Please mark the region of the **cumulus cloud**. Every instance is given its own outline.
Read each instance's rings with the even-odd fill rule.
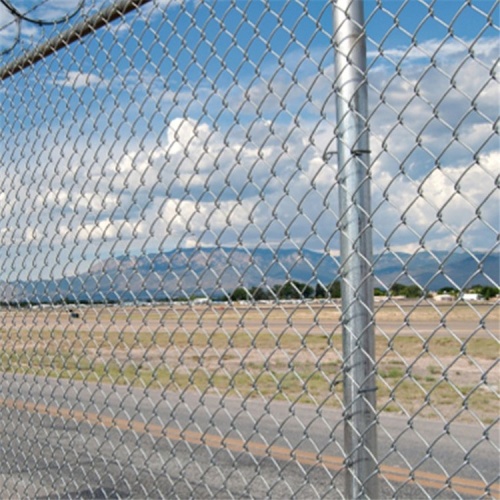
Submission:
[[[394,249],[402,249],[414,251],[424,243],[425,247],[444,250],[452,248],[458,243],[472,250],[488,250],[494,247],[497,235],[495,229],[499,224],[499,208],[500,200],[495,177],[495,165],[499,165],[500,157],[499,152],[493,152],[470,164],[450,165],[433,169],[422,181],[416,182],[403,175],[391,179],[388,173],[382,175],[382,183],[386,182],[388,187],[384,193],[385,203],[381,202],[381,195],[375,196],[375,204],[379,207],[374,216],[379,234],[385,235],[385,244]]]
[[[338,245],[338,204],[336,155],[325,161],[323,153],[335,151],[334,65],[321,62],[323,51],[309,59],[300,45],[279,61],[270,57],[257,74],[251,63],[236,75],[214,58],[209,61],[216,68],[202,81],[173,82],[179,74],[151,70],[121,74],[118,65],[107,68],[116,73],[105,80],[97,73],[71,70],[55,82],[60,88],[48,91],[54,109],[65,101],[66,90],[94,87],[83,117],[71,110],[56,119],[47,113],[47,123],[39,123],[33,136],[28,129],[35,124],[27,121],[23,133],[6,142],[6,150],[0,158],[0,253],[3,275],[22,255],[47,254],[42,275],[74,271],[81,261],[133,253],[168,250],[178,246],[245,245],[251,248],[264,242],[271,247],[289,243],[336,252]],[[407,52],[397,46],[386,50],[369,72],[372,196],[375,252],[385,248],[413,251],[419,248],[448,249],[461,245],[471,249],[491,249],[495,243],[499,201],[494,178],[499,160],[492,104],[498,90],[487,70],[496,41],[477,41],[474,49],[480,60],[474,59],[456,39],[441,47],[432,39]],[[405,53],[405,62],[396,74],[393,63]],[[429,55],[440,53],[435,67],[429,67]],[[218,85],[214,75],[233,83]],[[120,92],[106,92],[111,86]]]
[[[84,87],[93,87],[105,84],[105,80],[100,77],[100,76],[93,73],[87,73],[76,71],[68,71],[63,79],[57,80],[57,84],[62,86],[74,88],[76,89]]]
[[[0,4],[0,52],[11,48],[16,41],[19,35],[19,27],[14,21],[13,17],[10,13],[4,6]]]

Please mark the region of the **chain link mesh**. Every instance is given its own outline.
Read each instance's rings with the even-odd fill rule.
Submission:
[[[366,176],[348,203],[364,190],[371,192],[371,207],[360,235],[371,232],[373,259],[366,262],[369,271],[357,281],[345,276],[346,262],[358,255],[358,240],[340,254],[343,212],[339,205],[338,147],[342,146],[342,117],[335,114],[342,75],[336,74],[333,17],[343,2],[192,1],[28,3],[12,4],[2,0],[0,21],[2,136],[0,191],[0,373],[0,492],[4,497],[203,497],[347,498],[346,475],[358,450],[347,447],[343,433],[352,416],[342,388],[355,369],[345,349],[349,305],[340,303],[347,290],[370,318],[365,335],[374,334],[374,354],[363,349],[377,386],[373,422],[378,434],[378,450],[372,454],[382,498],[499,497],[498,472],[499,201],[498,188],[498,1],[463,1],[364,1],[367,67],[369,151],[352,151],[353,158],[369,152]],[[364,300],[360,289],[373,281],[374,305]],[[370,428],[354,431],[361,447]],[[354,477],[361,490],[373,478]],[[351,51],[342,55],[357,69]],[[367,380],[356,380],[358,394]],[[355,99],[346,104],[357,114]]]

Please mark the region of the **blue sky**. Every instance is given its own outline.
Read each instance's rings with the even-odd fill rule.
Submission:
[[[323,153],[334,148],[335,108],[331,5],[324,1],[294,2],[193,1],[153,3],[2,83],[2,152],[0,167],[0,279],[43,277],[85,271],[94,259],[199,245],[292,246],[338,252],[336,158],[324,162]],[[498,112],[498,87],[490,73],[499,52],[498,6],[487,0],[469,2],[365,1],[368,42],[372,193],[375,251],[457,250],[492,250],[497,243],[499,202],[495,180],[499,165],[498,136],[494,128]],[[2,59],[8,62],[38,41],[54,35],[61,26],[43,28],[21,22],[21,42]],[[49,2],[37,10],[48,20],[77,4]],[[7,13],[0,11],[0,43],[6,48],[14,35]],[[487,27],[487,15],[494,8],[494,25]],[[83,12],[95,12],[96,4],[84,6]],[[26,1],[17,7],[30,8]]]

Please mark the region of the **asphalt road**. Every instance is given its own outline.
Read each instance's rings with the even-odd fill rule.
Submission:
[[[0,495],[37,498],[72,497],[87,498],[110,497],[154,498],[261,497],[286,498],[342,498],[344,473],[342,469],[342,419],[338,411],[307,406],[295,406],[284,402],[248,401],[190,392],[182,393],[154,391],[28,376],[2,374],[0,382]],[[463,425],[382,415],[378,429],[381,497],[418,498],[437,496],[444,498],[477,498],[488,492],[487,485],[498,480],[499,460],[499,426]],[[493,497],[500,497],[498,482],[491,491]]]

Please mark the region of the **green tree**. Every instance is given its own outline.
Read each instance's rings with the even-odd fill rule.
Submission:
[[[500,289],[498,287],[488,286],[484,286],[481,295],[487,300],[488,300],[495,297],[500,293]]]
[[[499,292],[499,287],[479,285],[477,284],[471,287],[468,291],[468,292],[480,294],[484,299],[488,300],[496,296]]]
[[[396,296],[405,295],[406,290],[407,286],[400,283],[394,283],[391,287],[390,289],[391,295]]]
[[[242,287],[238,287],[231,293],[230,298],[233,301],[244,301],[251,300],[252,296],[252,294],[246,288]]]
[[[422,296],[424,292],[422,290],[418,285],[409,285],[404,292],[404,295],[408,298],[418,298]]]
[[[420,286],[416,285],[405,285],[400,283],[396,283],[391,286],[390,291],[392,296],[403,296],[409,298],[417,298],[422,297],[425,293]]]
[[[332,282],[329,286],[329,293],[331,298],[341,298],[341,284],[340,280],[337,279]]]
[[[309,285],[296,281],[290,280],[281,285],[276,285],[273,287],[273,291],[279,299],[286,300],[293,300],[291,299],[299,300],[305,298],[313,298],[315,292],[313,288]]]
[[[273,298],[272,295],[269,290],[264,289],[266,288],[260,287],[253,287],[249,290],[254,300],[258,301],[263,300],[269,300]]]
[[[314,297],[318,299],[327,298],[328,296],[328,291],[322,283],[318,282],[316,285],[315,290]]]

